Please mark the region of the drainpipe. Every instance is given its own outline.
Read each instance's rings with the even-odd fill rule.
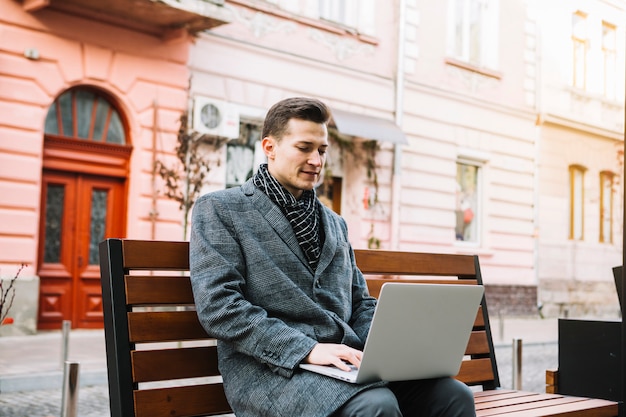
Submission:
[[[403,105],[404,95],[404,76],[405,54],[406,8],[406,0],[400,0],[399,5],[399,12],[397,62],[395,86],[395,122],[398,127],[402,128],[404,107]],[[392,170],[391,211],[390,219],[391,225],[391,249],[398,249],[399,243],[400,217],[401,163],[402,150],[399,144],[395,144]]]
[[[541,162],[541,143],[543,119],[543,90],[542,73],[543,69],[542,58],[542,37],[541,26],[543,22],[541,16],[537,10],[535,10],[536,15],[535,38],[535,58],[536,62],[535,75],[535,111],[536,115],[535,142],[535,159],[534,166],[533,203],[534,243],[534,251],[533,255],[534,265],[534,273],[535,285],[539,287],[539,237],[540,233],[539,210],[540,195],[539,191],[540,181],[539,177]],[[540,315],[541,314],[540,305],[538,305]]]

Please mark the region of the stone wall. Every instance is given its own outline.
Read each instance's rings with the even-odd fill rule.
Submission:
[[[620,317],[620,311],[616,288],[614,282],[573,281],[569,280],[543,280],[539,285],[538,295],[543,305],[542,311],[545,317],[591,318],[604,319],[615,319]]]
[[[538,314],[537,301],[537,287],[524,285],[485,285],[485,294],[490,317],[507,316],[530,316]]]

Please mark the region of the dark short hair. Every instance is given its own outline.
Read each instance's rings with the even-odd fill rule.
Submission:
[[[279,140],[283,137],[287,130],[289,119],[295,119],[309,121],[321,124],[327,124],[330,118],[330,114],[329,110],[325,104],[319,100],[313,98],[301,97],[294,97],[280,100],[270,108],[265,118],[263,127],[262,138],[269,136],[273,136]]]

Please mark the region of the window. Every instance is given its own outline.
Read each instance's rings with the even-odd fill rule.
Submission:
[[[264,162],[264,155],[262,150],[260,141],[262,132],[262,127],[259,123],[241,121],[240,126],[240,133],[239,138],[231,140],[227,144],[226,188],[238,186],[246,182],[256,171],[260,163]]]
[[[584,240],[584,178],[585,168],[578,165],[573,165],[569,167],[570,185],[570,224],[569,239],[576,240]]]
[[[126,131],[120,115],[108,98],[98,92],[83,88],[74,88],[65,92],[58,97],[48,111],[45,122],[45,134],[83,140],[122,145],[126,145]]]
[[[603,65],[604,87],[604,94],[608,99],[617,100],[616,75],[616,27],[610,23],[602,22],[602,45]]]
[[[319,18],[325,20],[341,24],[341,25],[357,29],[359,33],[371,35],[375,35],[375,4],[374,0],[319,0]]]
[[[577,10],[572,16],[572,33],[573,57],[572,86],[582,89],[586,89],[587,57],[588,40],[587,25],[587,14]]]
[[[457,242],[458,241],[479,243],[479,229],[478,225],[479,213],[479,188],[480,166],[465,162],[457,162],[456,183],[456,218],[455,233]]]
[[[599,241],[602,243],[613,243],[613,236],[612,231],[613,227],[613,191],[614,175],[612,172],[604,171],[600,173],[600,226]]]
[[[497,70],[498,50],[498,19],[499,5],[498,0],[449,0],[448,33],[448,54],[452,57],[478,67],[486,67]]]
[[[350,26],[356,26],[355,17],[356,17],[354,13],[350,13],[349,7],[352,2],[349,0],[320,0],[319,7],[320,5],[320,18]]]

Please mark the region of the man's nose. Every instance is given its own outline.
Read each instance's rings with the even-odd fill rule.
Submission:
[[[314,166],[321,166],[322,164],[322,156],[317,152],[315,152],[311,154],[308,163]]]

